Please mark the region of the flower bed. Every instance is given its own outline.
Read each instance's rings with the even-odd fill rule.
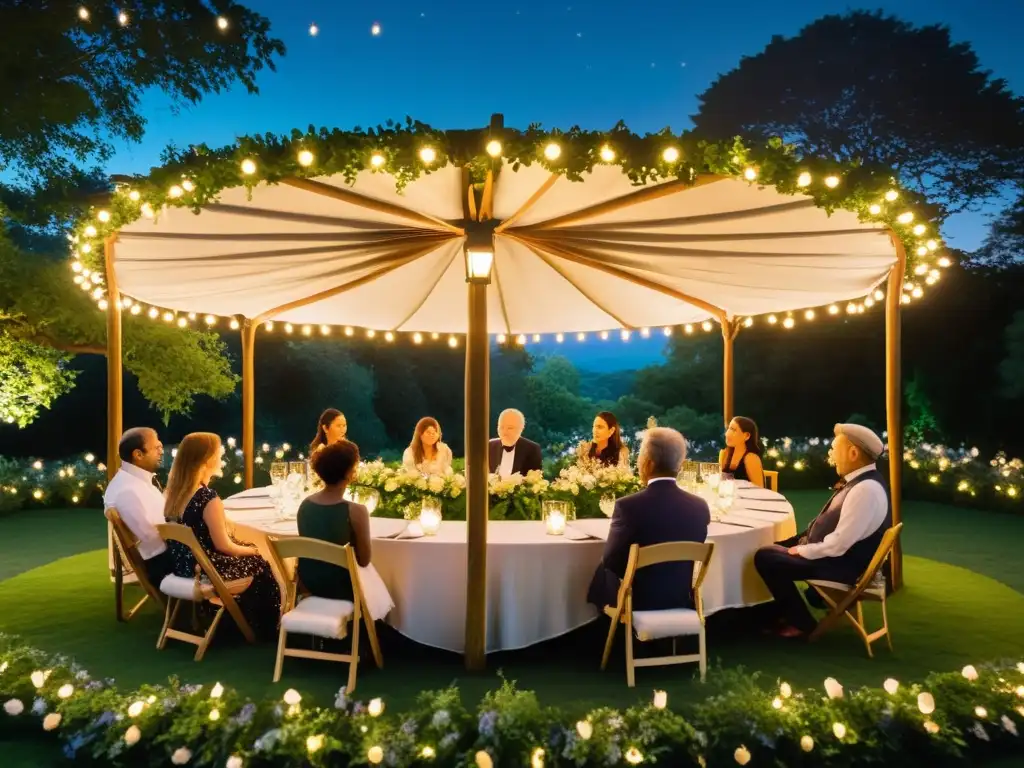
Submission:
[[[280,700],[250,701],[218,683],[210,689],[174,681],[122,692],[109,680],[96,680],[67,657],[51,657],[10,637],[0,636],[0,737],[17,733],[23,738],[58,741],[67,757],[81,764],[140,766],[171,764],[223,768],[296,765],[479,766],[610,766],[654,764],[673,766],[719,765],[856,766],[900,763],[906,767],[972,763],[997,755],[1024,754],[1024,662],[996,664],[931,675],[921,684],[903,685],[890,678],[882,688],[844,692],[839,682],[828,678],[822,691],[795,692],[788,684],[730,671],[713,674],[710,685],[720,692],[681,712],[670,709],[664,693],[624,711],[600,707],[578,719],[539,703],[535,695],[508,682],[485,696],[472,712],[466,709],[456,688],[422,693],[412,711],[394,714],[379,698],[362,704],[339,693],[331,706],[314,706],[293,689]]]
[[[973,507],[1019,511],[1024,493],[1024,462],[999,454],[987,462],[979,457],[977,449],[957,448],[923,443],[908,447],[903,456],[904,493],[907,497]],[[538,519],[542,497],[573,501],[578,517],[599,517],[602,496],[621,496],[636,490],[638,486],[634,477],[614,468],[582,470],[566,464],[574,458],[569,451],[551,463],[546,474],[534,473],[504,481],[491,480],[491,519]],[[105,482],[105,468],[91,453],[66,461],[0,458],[0,512],[28,507],[51,506],[99,505]],[[426,495],[442,498],[445,519],[465,519],[464,474],[457,472],[450,476],[422,478],[418,473],[403,472],[397,463],[388,464],[378,459],[362,465],[357,483],[377,489],[381,495],[380,515],[402,517]],[[827,489],[837,478],[827,459],[830,440],[819,438],[785,438],[765,442],[764,468],[780,472],[780,490]],[[223,497],[242,489],[242,454],[233,438],[228,438],[223,475],[214,485]],[[256,485],[269,485],[269,464],[275,460],[304,458],[287,443],[277,447],[262,444],[255,459]],[[691,446],[692,458],[716,461],[719,448],[716,444]]]

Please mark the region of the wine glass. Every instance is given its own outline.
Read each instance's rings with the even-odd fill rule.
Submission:
[[[615,503],[616,500],[614,496],[610,494],[606,494],[600,498],[599,507],[603,514],[607,517],[611,517],[614,511]]]
[[[270,476],[272,485],[276,487],[284,483],[287,478],[288,472],[288,464],[285,462],[280,462],[276,461],[271,463],[270,468]]]

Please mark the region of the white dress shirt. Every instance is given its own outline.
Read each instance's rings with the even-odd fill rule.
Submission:
[[[515,455],[515,446],[511,451],[505,450],[505,446],[502,444],[502,451],[501,460],[498,469],[498,475],[503,478],[507,478],[513,474],[513,470]]]
[[[828,557],[837,557],[844,554],[855,544],[871,535],[883,524],[888,508],[888,499],[884,488],[879,482],[869,481],[859,483],[848,491],[843,502],[839,521],[834,531],[826,536],[820,543],[798,545],[795,549],[798,555],[807,559],[818,559]],[[876,465],[872,464],[845,475],[845,479],[848,483],[857,477],[875,469]]]
[[[403,454],[403,468],[412,471],[418,471],[427,475],[447,475],[452,473],[453,454],[451,450],[444,442],[437,444],[435,456],[432,460],[425,459],[417,465],[410,448],[406,448]]]
[[[677,478],[673,477],[657,477],[647,480],[647,487],[656,482],[663,481],[668,481],[677,482]]]
[[[164,516],[164,497],[160,490],[153,484],[154,475],[129,463],[122,463],[120,468],[108,485],[104,495],[104,508],[116,508],[122,520],[129,529],[139,540],[138,550],[143,559],[148,560],[166,551],[166,545],[154,526],[166,522]]]

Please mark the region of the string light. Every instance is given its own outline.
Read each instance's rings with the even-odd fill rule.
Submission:
[[[78,12],[78,17],[83,21],[88,21],[90,18],[90,13],[88,9],[84,7],[79,7]]]
[[[142,312],[142,307],[138,304],[134,304],[130,310],[132,315],[138,315]]]
[[[561,147],[556,143],[552,142],[545,147],[544,152],[545,157],[550,161],[558,160],[561,154]]]
[[[500,142],[496,140],[490,140],[486,146],[486,151],[492,158],[496,158],[500,156],[502,152],[502,146]]]
[[[607,144],[600,149],[599,155],[602,161],[608,163],[614,162],[616,155],[615,151]]]
[[[833,189],[837,187],[840,183],[839,176],[831,175],[826,177],[824,181],[827,188]]]
[[[702,329],[706,332],[710,332],[713,328],[713,324],[709,321],[705,320],[702,324]]]
[[[179,328],[185,328],[187,325],[187,320],[183,317],[179,317],[177,321],[177,324]]]
[[[218,16],[216,23],[218,28],[222,31],[226,30],[229,25],[228,20],[222,16]]]
[[[902,213],[897,217],[897,221],[902,224],[908,224],[913,221],[914,216],[912,212],[907,211],[907,212]]]
[[[758,177],[758,172],[755,168],[751,167],[747,167],[743,172],[744,178],[748,181],[753,181]]]
[[[451,348],[457,348],[458,342],[455,336],[449,336],[448,341],[448,346]]]
[[[816,315],[814,309],[807,309],[804,314],[805,319],[809,321],[815,319]]]
[[[373,329],[368,329],[366,334],[367,338],[374,339],[376,335],[376,331]]]
[[[421,344],[423,340],[422,333],[417,332],[413,334],[413,342],[416,344]],[[504,343],[504,335],[499,338],[500,343]]]
[[[183,188],[179,185],[172,185],[168,192],[168,196],[175,199],[182,196],[184,192]]]
[[[371,26],[371,35],[375,36],[379,36],[382,32],[382,28],[380,24],[375,21]]]
[[[686,324],[684,327],[684,333],[688,335],[693,333],[694,328],[692,324]]]
[[[109,222],[111,218],[110,212],[106,210],[100,210],[97,214],[97,218],[100,222],[105,223]]]
[[[898,192],[894,189],[890,189],[885,193],[884,198],[887,202],[891,202],[895,201],[898,197]]]
[[[925,225],[919,223],[913,227],[912,231],[914,235],[919,236],[923,235],[927,229]]]
[[[938,247],[937,241],[933,239],[929,239],[925,244],[929,251],[935,251]]]
[[[807,172],[803,172],[798,175],[797,181],[797,186],[801,188],[807,187],[811,184],[812,180],[811,174]]]
[[[384,156],[379,153],[374,153],[370,159],[370,163],[373,168],[380,168],[384,165],[386,161]]]
[[[435,162],[437,155],[435,150],[431,147],[425,147],[420,150],[419,155],[421,161],[425,164],[429,165]]]
[[[772,314],[768,316],[767,321],[770,325],[774,325],[778,322],[778,318],[773,314]]]
[[[662,156],[663,160],[667,163],[674,163],[678,161],[680,157],[680,153],[678,149],[674,147],[668,147],[663,151]]]
[[[256,163],[251,159],[244,159],[241,164],[241,169],[243,173],[247,175],[251,175],[255,173],[257,169]]]
[[[151,307],[147,313],[148,317],[155,320],[159,315],[158,309]]]
[[[384,336],[386,342],[393,342],[395,337],[393,332],[389,331],[387,331]]]
[[[311,166],[313,163],[315,158],[312,152],[308,150],[303,150],[298,153],[297,160],[300,166],[307,167]]]
[[[947,257],[940,257],[937,262],[939,266],[943,268],[948,268],[951,264],[951,260]]]
[[[868,209],[870,214],[877,215],[881,214],[882,210],[881,206],[877,204],[871,204]]]
[[[240,326],[240,324],[237,319],[233,318],[230,322],[230,328],[233,330],[238,330]]]
[[[794,319],[791,317],[786,317],[783,321],[782,326],[787,329],[790,329],[794,327],[795,323]]]
[[[212,326],[216,324],[217,320],[216,316],[210,315],[205,315],[204,321],[208,326]]]

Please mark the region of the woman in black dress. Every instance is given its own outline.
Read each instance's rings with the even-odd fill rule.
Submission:
[[[280,613],[281,599],[280,590],[269,565],[254,545],[239,543],[232,538],[222,502],[209,484],[212,477],[221,471],[224,450],[220,438],[213,433],[193,433],[186,436],[180,444],[171,469],[165,494],[165,518],[170,522],[179,523],[189,527],[220,576],[227,581],[249,577],[253,578],[251,586],[235,599],[256,633],[269,634],[275,630]],[[169,542],[169,548],[174,564],[174,575],[194,578],[196,560],[190,548],[177,542]]]
[[[583,441],[577,446],[577,461],[584,464],[596,463],[606,467],[616,466],[622,469],[628,469],[630,460],[628,447],[622,441],[619,422],[613,413],[606,411],[597,413],[592,426],[592,439]]]
[[[752,419],[738,416],[731,420],[725,434],[726,449],[720,453],[720,470],[723,475],[730,475],[733,479],[748,481],[757,486],[764,487],[765,481],[761,456],[762,449],[756,424]]]

